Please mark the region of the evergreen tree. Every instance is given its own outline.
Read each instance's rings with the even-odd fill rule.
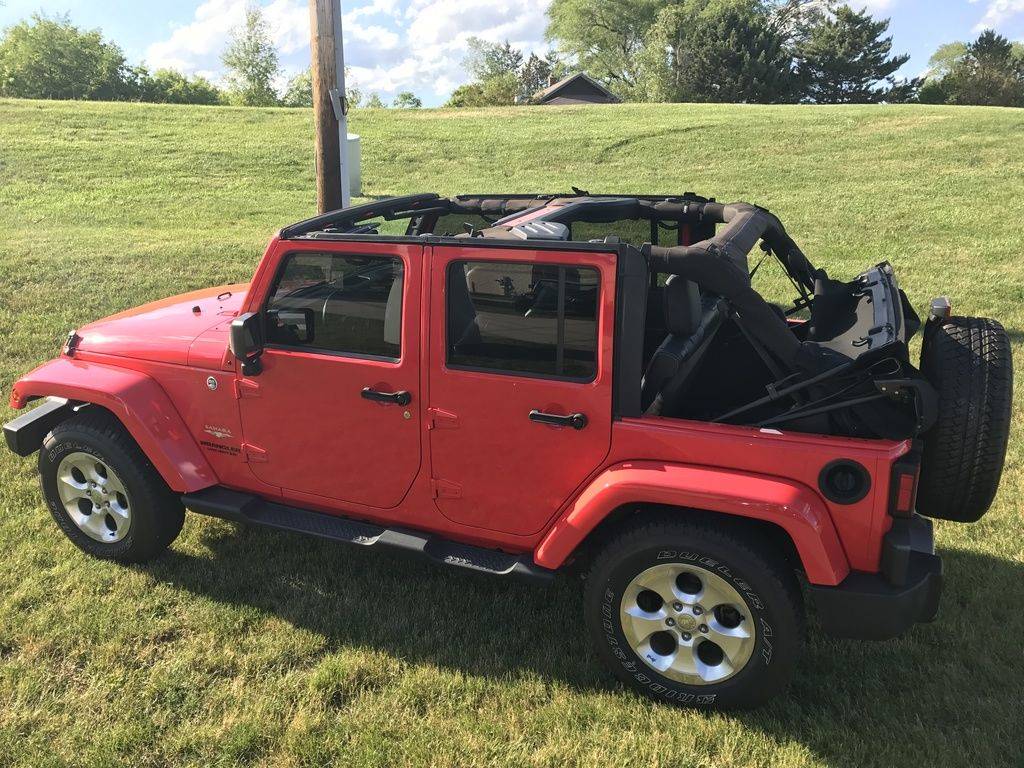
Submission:
[[[279,102],[273,83],[279,72],[278,56],[270,36],[268,26],[259,7],[252,6],[246,9],[244,24],[234,31],[232,40],[222,56],[222,61],[228,71],[229,96],[234,103],[247,106],[272,106]]]
[[[823,15],[808,29],[806,37],[799,45],[799,69],[803,79],[807,98],[818,103],[874,103],[882,101],[907,100],[912,98],[917,85],[916,81],[897,83],[893,75],[909,58],[908,54],[890,57],[892,37],[881,37],[888,30],[889,20],[876,21],[865,11],[855,12],[848,6],[841,6],[831,14]]]
[[[791,101],[796,97],[794,72],[785,36],[772,24],[764,6],[756,0],[690,0],[663,10],[652,25],[641,60],[641,74],[637,91],[642,98],[659,101],[736,102],[758,102],[765,103]]]
[[[941,79],[940,83],[945,103],[967,105],[1024,106],[1024,58],[1010,41],[988,29],[977,40],[967,46],[967,52],[952,68],[948,75]]]

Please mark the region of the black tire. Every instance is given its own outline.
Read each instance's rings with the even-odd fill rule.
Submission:
[[[172,492],[132,438],[115,418],[104,411],[88,409],[56,426],[47,436],[39,453],[38,463],[42,492],[52,516],[65,535],[81,550],[95,557],[127,563],[145,562],[159,555],[172,543],[181,530],[184,519],[184,508],[179,498]],[[125,487],[130,506],[130,525],[124,537],[115,542],[99,541],[89,536],[74,522],[60,497],[57,474],[62,458],[72,453],[83,453],[94,457],[103,467],[112,469]]]
[[[804,616],[802,598],[793,570],[779,553],[756,543],[742,531],[673,520],[657,519],[641,523],[616,537],[597,554],[588,577],[585,596],[586,620],[599,656],[618,678],[636,691],[658,701],[706,709],[741,709],[757,706],[779,693],[789,681],[804,644]],[[689,684],[662,675],[636,652],[628,640],[619,614],[629,583],[652,566],[678,563],[700,574],[706,571],[724,580],[742,597],[747,613],[743,620],[751,622],[755,630],[751,655],[739,671],[721,681]],[[687,652],[696,653],[698,644],[713,637],[692,631],[693,649]],[[681,620],[674,630],[683,630]]]
[[[1008,335],[998,322],[986,318],[953,317],[941,325],[933,326],[926,331],[922,352],[922,372],[939,393],[937,423],[925,434],[917,502],[917,510],[926,516],[962,522],[975,522],[988,510],[994,498],[1002,472],[1011,423],[1012,385],[1012,357]]]

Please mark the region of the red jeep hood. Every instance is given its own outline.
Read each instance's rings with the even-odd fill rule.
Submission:
[[[96,353],[184,365],[188,362],[189,350],[198,337],[206,331],[219,325],[228,325],[241,308],[249,284],[237,284],[200,290],[149,303],[88,324],[77,331],[80,340],[76,347],[77,351]]]

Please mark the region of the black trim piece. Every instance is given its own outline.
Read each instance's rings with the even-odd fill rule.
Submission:
[[[426,558],[436,563],[488,574],[540,582],[551,581],[557,572],[537,566],[527,555],[516,555],[469,545],[408,529],[390,528],[348,518],[320,513],[267,501],[253,495],[215,486],[182,496],[183,504],[194,512],[237,522],[299,533],[361,546],[404,552]]]
[[[914,553],[934,554],[934,537],[932,521],[917,514],[910,518],[894,519],[892,526],[883,538],[880,567],[881,571],[887,582],[895,586],[904,586],[908,583],[911,573],[911,564]]]
[[[441,198],[435,193],[420,193],[410,195],[388,198],[333,211],[295,223],[282,229],[279,236],[283,239],[291,239],[341,226],[350,226],[360,221],[400,210],[410,210],[422,203],[433,203]]]
[[[5,440],[10,450],[24,458],[39,450],[46,436],[52,428],[72,415],[74,408],[63,398],[49,398],[41,404],[7,423],[3,427]]]
[[[828,463],[821,470],[818,477],[819,487],[822,493],[828,500],[838,504],[849,505],[861,501],[868,493],[872,485],[870,474],[864,466],[855,461],[847,459],[839,459]],[[842,470],[849,470],[855,475],[856,483],[855,487],[848,490],[835,488],[830,481],[833,473]]]
[[[884,640],[900,636],[916,623],[926,623],[932,621],[937,613],[943,580],[941,559],[937,555],[914,551],[909,554],[906,583],[900,586],[891,585],[881,574],[852,572],[836,588],[810,584],[810,594],[814,602],[823,631],[835,637],[871,640]]]
[[[613,418],[642,417],[643,341],[647,307],[649,274],[645,257],[640,249],[628,244],[620,244],[617,262],[617,270],[613,351]]]
[[[898,459],[892,466],[890,474],[890,485],[888,507],[889,514],[895,517],[904,517],[907,513],[897,511],[900,477],[904,475],[914,475],[914,483],[909,506],[910,510],[915,509],[918,489],[920,468],[923,451],[923,440],[914,440],[910,451]]]

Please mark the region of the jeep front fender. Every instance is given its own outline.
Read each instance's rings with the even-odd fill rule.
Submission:
[[[722,513],[772,523],[783,529],[793,541],[809,581],[813,584],[835,586],[851,571],[827,508],[815,493],[801,484],[775,477],[702,467],[647,461],[619,463],[606,470],[590,483],[558,519],[536,548],[534,558],[538,565],[551,569],[559,568],[587,535],[616,508],[632,504],[656,504]]]
[[[50,396],[101,406],[113,413],[132,436],[171,489],[180,493],[193,492],[218,483],[215,474],[165,392],[155,380],[141,372],[109,365],[61,357],[36,368],[15,383],[9,404],[16,409],[23,408],[30,398]]]

